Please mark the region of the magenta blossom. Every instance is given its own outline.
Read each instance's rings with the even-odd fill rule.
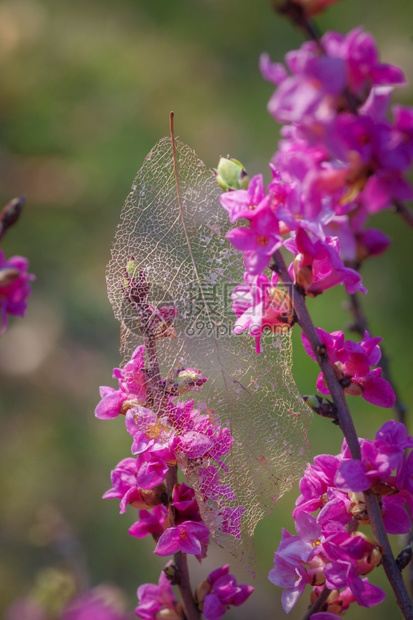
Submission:
[[[175,524],[178,525],[189,520],[198,522],[202,520],[200,515],[199,508],[195,495],[195,490],[184,483],[180,484],[175,484],[172,495],[172,501],[171,505],[173,506],[175,517]]]
[[[100,387],[100,394],[102,398],[95,410],[95,416],[100,419],[112,419],[122,413],[126,412],[128,408],[144,405],[147,399],[146,384],[146,376],[143,371],[144,367],[144,353],[145,347],[142,345],[135,350],[129,362],[125,365],[123,369],[115,368],[113,372],[114,378],[118,379],[119,390],[106,386]]]
[[[35,276],[27,272],[28,266],[28,262],[26,258],[19,256],[14,256],[7,260],[2,250],[0,250],[0,333],[4,333],[7,326],[7,314],[23,317],[27,308],[27,298],[31,292],[30,281],[34,280]]]
[[[254,590],[252,586],[237,584],[236,578],[229,573],[229,565],[225,565],[220,568],[210,573],[207,579],[209,590],[203,601],[203,608],[202,613],[206,620],[220,620],[225,614],[230,606],[239,606],[247,600]]]
[[[330,334],[322,329],[316,328],[319,339],[325,347],[329,358],[334,367],[337,376],[346,394],[351,395],[360,395],[367,401],[375,405],[389,408],[393,407],[395,400],[395,395],[390,383],[381,377],[381,368],[369,369],[374,366],[380,361],[381,353],[378,343],[383,339],[379,338],[371,338],[366,330],[363,340],[359,343],[349,340],[345,341],[343,332],[337,331]],[[320,373],[317,380],[317,389],[324,394],[330,394],[325,382],[323,373]],[[316,361],[315,355],[304,332],[302,336],[303,345],[308,355]]]
[[[177,602],[172,590],[170,582],[163,571],[162,571],[157,585],[151,584],[144,584],[138,588],[137,593],[139,603],[135,610],[135,614],[142,620],[157,620],[160,616],[158,614],[164,610],[168,610],[167,620],[181,620],[182,616],[177,610]]]
[[[257,175],[251,178],[247,189],[232,190],[221,194],[220,199],[221,205],[228,211],[230,221],[233,223],[242,218],[251,219],[264,209],[269,206],[270,196],[266,196],[262,175]]]
[[[173,555],[179,551],[197,556],[198,561],[206,557],[206,553],[209,542],[209,529],[201,522],[185,521],[179,525],[168,528],[161,536],[155,549],[154,553],[161,556]]]
[[[105,492],[102,498],[120,498],[120,514],[125,513],[127,505],[136,502],[142,502],[142,496],[138,488],[136,477],[136,459],[131,457],[121,460],[111,474],[112,488]]]
[[[356,28],[346,35],[335,32],[328,32],[320,39],[324,54],[314,41],[306,42],[297,50],[289,52],[285,58],[290,74],[279,63],[272,64],[266,55],[261,59],[260,66],[264,78],[276,84],[278,88],[269,103],[269,112],[280,122],[286,123],[304,122],[310,117],[326,118],[339,109],[341,97],[346,89],[362,101],[366,98],[372,85],[391,85],[402,84],[406,81],[401,70],[394,66],[380,63],[377,49],[373,37],[360,28]]]
[[[238,334],[245,330],[256,340],[256,351],[259,355],[261,350],[260,345],[262,334],[266,331],[276,332],[286,330],[294,323],[294,316],[290,297],[281,289],[276,287],[279,278],[274,272],[270,281],[266,275],[253,276],[246,272],[244,276],[245,284],[235,287],[231,295],[233,304],[232,308],[237,316],[237,320],[234,326],[234,333]]]
[[[291,239],[285,242],[285,247],[297,255],[290,268],[295,283],[303,289],[306,295],[314,297],[326,290],[340,284],[344,284],[348,293],[352,294],[359,290],[363,293],[367,292],[361,281],[360,275],[354,270],[345,266],[340,257],[340,246],[337,237],[327,237],[325,241],[317,240],[313,242],[303,228],[298,228],[295,240]]]
[[[134,523],[129,529],[129,535],[139,538],[143,538],[151,534],[155,540],[158,540],[167,527],[167,523],[168,511],[166,507],[162,505],[159,505],[154,507],[152,511],[146,510],[139,510],[139,521]]]
[[[144,459],[129,457],[121,461],[111,473],[111,480],[113,487],[104,493],[103,498],[120,498],[120,514],[124,513],[128,504],[130,504],[137,508],[145,508],[154,506],[161,503],[164,490],[163,480],[167,471],[167,466],[161,461]]]
[[[226,234],[227,238],[237,250],[241,250],[244,254],[244,261],[246,270],[252,274],[258,274],[268,266],[270,258],[275,251],[281,247],[282,243],[282,238],[279,233],[279,222],[271,210],[265,209],[256,214],[254,218],[250,221],[250,228],[241,227],[233,229]]]
[[[65,607],[61,616],[58,616],[63,620],[128,620],[128,617],[123,612],[119,611],[116,604],[113,600],[113,593],[102,586],[79,596],[69,602]]]

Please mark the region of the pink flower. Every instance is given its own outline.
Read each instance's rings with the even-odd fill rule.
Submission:
[[[227,500],[235,501],[236,497],[234,492],[228,485],[220,485],[218,469],[212,465],[205,467],[198,468],[198,477],[199,491],[202,496],[207,499],[217,500],[223,498]]]
[[[102,498],[120,498],[120,514],[124,513],[128,504],[131,504],[138,508],[147,508],[161,503],[164,490],[162,483],[167,471],[167,467],[162,460],[152,460],[149,455],[149,461],[144,458],[136,458],[130,457],[122,460],[111,473],[112,488],[105,492]]]
[[[112,488],[105,492],[102,498],[120,498],[120,514],[124,513],[128,504],[135,502],[143,502],[142,497],[137,485],[136,474],[136,459],[131,457],[121,460],[111,474]]]
[[[319,240],[312,242],[309,235],[300,227],[297,232],[295,240],[290,240],[283,244],[297,255],[290,268],[295,283],[303,289],[306,295],[314,297],[326,290],[340,284],[344,284],[348,293],[353,293],[359,290],[363,293],[367,292],[361,281],[360,275],[354,270],[345,266],[340,257],[340,246],[337,237],[327,237],[324,242]]]
[[[162,571],[157,585],[151,584],[144,584],[138,588],[137,593],[139,603],[135,610],[135,614],[142,620],[157,620],[159,612],[163,610],[169,610],[168,620],[180,620],[181,616],[176,609],[177,602],[172,590],[170,582],[163,571]]]
[[[244,261],[246,270],[252,274],[258,274],[268,266],[271,257],[274,252],[282,246],[282,239],[279,233],[279,222],[273,213],[268,209],[264,209],[258,213],[250,222],[250,228],[241,227],[233,229],[226,234],[227,238],[237,250],[241,250],[244,254]]]
[[[189,554],[195,555],[199,560],[206,557],[206,552],[209,541],[209,530],[202,522],[186,521],[178,525],[167,529],[161,536],[155,549],[154,553],[161,556],[173,555],[179,551]]]
[[[349,587],[359,605],[367,607],[375,606],[384,600],[386,592],[359,577],[368,573],[381,562],[381,553],[374,543],[359,534],[350,535],[345,532],[341,532],[331,537],[323,545],[323,552],[329,561],[324,570],[327,588],[338,589]]]
[[[13,256],[7,261],[4,254],[0,249],[0,333],[4,333],[7,326],[7,314],[23,317],[27,308],[27,298],[31,292],[30,281],[34,280],[35,276],[27,272],[28,266],[28,262],[26,258],[19,256]]]
[[[264,331],[273,331],[288,329],[294,322],[294,315],[290,297],[281,289],[276,287],[278,276],[274,273],[270,281],[266,275],[253,276],[247,273],[244,276],[245,284],[237,286],[232,293],[233,309],[238,318],[234,326],[234,333],[238,334],[247,329],[249,334],[255,338],[257,354],[261,353],[260,341]]]
[[[314,42],[306,42],[298,49],[288,53],[285,58],[290,75],[283,71],[279,64],[272,65],[266,55],[259,63],[264,78],[275,83],[278,87],[268,106],[270,113],[279,121],[285,123],[305,122],[310,118],[327,118],[339,109],[340,99],[346,88],[363,102],[373,85],[392,85],[405,83],[405,79],[401,70],[394,66],[380,63],[376,46],[372,36],[368,33],[363,32],[361,28],[356,28],[346,35],[335,32],[328,32],[322,37],[321,42],[325,53],[323,54]]]
[[[195,497],[194,489],[183,483],[174,486],[171,505],[173,506],[175,517],[175,522],[177,525],[189,520],[198,522],[202,520],[201,517],[198,504]]]
[[[309,564],[313,556],[321,550],[320,544],[321,530],[314,517],[301,511],[297,516],[296,521],[297,536],[293,536],[283,529],[280,545],[274,555],[274,567],[268,575],[269,580],[276,585],[285,588],[281,599],[283,608],[287,614],[295,605],[302,594],[307,584],[313,582],[313,571],[307,569],[304,564]],[[319,572],[319,563],[316,564],[315,573]]]
[[[166,522],[168,514],[168,510],[164,505],[154,506],[153,511],[145,510],[139,510],[139,514],[140,520],[132,525],[129,529],[129,534],[134,537],[141,538],[145,537],[150,534],[157,541],[167,527]]]
[[[144,365],[144,353],[145,347],[142,345],[135,350],[130,361],[121,369],[115,368],[113,372],[113,376],[118,379],[119,389],[117,390],[111,387],[104,386],[100,388],[100,394],[102,399],[97,406],[95,410],[95,416],[100,419],[112,419],[125,412],[130,407],[135,407],[140,405],[144,405],[147,399],[146,384],[146,377],[143,371]]]
[[[251,178],[247,189],[243,189],[230,191],[221,194],[220,199],[221,205],[228,211],[230,221],[233,223],[242,218],[252,219],[262,210],[268,207],[270,197],[266,196],[263,179],[262,175],[257,175]]]
[[[381,353],[378,344],[382,338],[371,338],[367,330],[362,341],[358,343],[350,340],[344,342],[344,335],[340,330],[330,334],[324,330],[317,328],[317,333],[321,341],[326,347],[328,356],[335,369],[336,374],[344,389],[344,393],[350,395],[360,395],[367,401],[375,405],[389,408],[393,407],[395,400],[394,392],[389,382],[381,378],[381,368],[369,369],[380,361]],[[317,381],[317,389],[324,394],[330,394],[325,383],[323,373],[319,374]],[[307,338],[303,332],[302,337],[303,344],[307,354],[315,360],[315,356]]]
[[[311,513],[324,505],[323,498],[327,492],[328,488],[333,486],[336,473],[341,461],[341,459],[331,455],[319,455],[314,458],[314,464],[309,464],[306,469],[303,476],[299,482],[299,486],[301,494],[296,501],[296,507],[293,513],[293,517],[296,518],[299,512],[303,511]]]
[[[210,573],[207,579],[210,587],[210,591],[204,598],[202,612],[206,620],[220,620],[225,614],[230,606],[239,606],[247,600],[254,590],[252,586],[238,584],[234,576],[229,573],[229,565],[225,565],[220,568]]]
[[[100,596],[95,590],[73,599],[65,608],[60,620],[91,620],[93,617],[93,620],[129,620],[125,614],[117,610],[110,602],[106,602],[104,597]]]
[[[339,0],[294,0],[294,3],[302,7],[306,15],[310,16],[314,16],[318,14],[324,10],[328,6],[337,2]]]

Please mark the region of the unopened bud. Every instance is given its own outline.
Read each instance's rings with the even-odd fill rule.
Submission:
[[[210,593],[212,589],[211,585],[208,580],[204,579],[197,587],[195,593],[195,598],[201,609],[206,595]]]
[[[294,260],[293,264],[294,280],[295,284],[303,290],[305,294],[311,297],[315,297],[317,294],[308,291],[313,282],[312,270],[310,266],[300,266],[301,258],[299,254]]]
[[[201,370],[197,369],[190,368],[186,368],[179,371],[176,376],[177,392],[180,395],[190,390],[195,392],[199,391],[207,380],[207,378],[202,374]]]
[[[136,260],[132,259],[133,260],[128,261],[126,268],[127,273],[130,278],[134,278],[137,279],[139,275],[139,266]]]
[[[137,499],[130,504],[137,509],[145,509],[152,508],[161,504],[163,504],[166,496],[166,487],[164,483],[162,483],[153,488],[148,490],[144,489],[138,489],[141,499]]]
[[[316,413],[322,417],[332,419],[334,424],[339,424],[338,417],[337,408],[335,404],[326,398],[314,394],[312,395],[304,395],[303,398],[304,402]]]
[[[249,178],[243,165],[238,160],[231,158],[227,158],[221,157],[219,161],[217,169],[214,169],[217,181],[220,186],[224,191],[232,190],[247,189],[249,182]]]
[[[156,620],[182,620],[184,616],[180,612],[178,608],[176,610],[164,608],[156,613],[156,617],[155,615]]]
[[[163,571],[168,580],[170,580],[173,586],[179,582],[179,572],[175,564],[171,561],[167,563],[163,569]]]
[[[349,497],[351,501],[350,507],[348,509],[356,521],[360,524],[369,524],[369,520],[366,506],[363,493],[359,492],[350,492]]]
[[[302,8],[304,14],[308,17],[312,17],[322,12],[325,8],[339,0],[290,0],[293,4],[298,6]]]
[[[7,204],[3,208],[0,213],[0,227],[3,232],[11,226],[16,223],[21,213],[23,206],[25,202],[25,196],[14,198]]]
[[[19,276],[20,274],[20,270],[16,268],[11,268],[13,267],[7,268],[7,267],[3,269],[0,269],[0,287],[6,287],[13,283]]]

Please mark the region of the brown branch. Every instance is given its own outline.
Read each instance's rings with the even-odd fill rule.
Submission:
[[[310,20],[305,11],[304,7],[290,0],[272,0],[272,6],[276,12],[286,17],[311,40],[315,42],[324,54],[324,49],[320,40],[320,34],[314,22]]]
[[[310,620],[311,616],[316,613],[320,611],[327,600],[332,590],[331,590],[325,586],[317,598],[314,602],[309,608],[306,613],[301,620]]]
[[[186,619],[189,620],[199,620],[200,616],[200,612],[196,604],[191,590],[187,559],[187,555],[180,551],[174,554],[174,564],[176,571],[176,580],[175,582],[178,587],[179,592]],[[168,498],[168,502],[171,502],[173,489],[178,480],[177,479],[177,466],[169,466],[168,473],[166,479],[166,485]],[[171,511],[169,511],[171,526],[175,525]]]
[[[322,371],[329,390],[337,409],[340,426],[346,439],[352,458],[361,460],[361,453],[357,435],[345,397],[344,392],[338,380],[328,357],[325,347],[320,341],[305,303],[305,298],[293,284],[280,251],[278,251],[272,256],[273,263],[271,267],[279,276],[282,282],[289,290],[293,290],[293,304],[297,317],[297,321],[308,339]],[[383,566],[391,586],[395,594],[396,600],[405,618],[409,620],[413,619],[413,603],[409,596],[400,571],[396,564],[384,526],[381,511],[377,497],[369,492],[364,493],[370,523],[376,540],[384,550],[383,557]]]

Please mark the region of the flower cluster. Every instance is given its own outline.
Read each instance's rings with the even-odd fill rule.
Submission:
[[[34,280],[34,275],[27,273],[28,263],[26,258],[19,256],[14,256],[7,260],[3,252],[0,249],[0,333],[4,333],[7,326],[7,315],[24,316],[27,306],[27,298],[31,292],[30,281]]]
[[[168,618],[168,620],[181,620],[182,616],[172,589],[171,584],[164,571],[162,571],[157,585],[153,584],[145,584],[139,587],[137,591],[137,595],[139,603],[135,610],[136,615],[143,620],[155,620],[160,617]],[[163,616],[157,615],[164,610],[168,610],[168,614]]]
[[[241,164],[235,160],[220,160],[217,171],[217,180],[225,191],[220,200],[232,223],[248,222],[229,231],[227,237],[234,247],[242,252],[246,271],[242,303],[239,302],[240,286],[234,292],[234,311],[237,315],[236,333],[247,328],[256,340],[258,351],[261,324],[265,323],[275,329],[274,311],[264,318],[265,309],[272,305],[259,294],[260,280],[275,251],[283,247],[295,256],[288,269],[293,282],[304,295],[314,297],[339,284],[343,284],[349,294],[366,291],[357,269],[367,257],[381,254],[389,245],[390,239],[379,230],[367,227],[369,215],[413,197],[413,189],[404,176],[413,162],[413,109],[403,106],[393,106],[391,120],[388,116],[392,87],[404,84],[404,75],[398,67],[380,62],[376,45],[371,35],[358,28],[346,35],[329,31],[319,42],[308,42],[286,56],[287,70],[282,64],[272,63],[267,55],[261,56],[260,65],[263,77],[278,86],[269,103],[269,110],[276,120],[284,124],[281,142],[270,166],[272,179],[266,188],[261,174],[249,180]],[[249,297],[257,302],[249,305],[248,319],[242,314]],[[304,12],[313,10],[305,3],[299,3]],[[323,7],[316,3],[315,12]]]
[[[113,373],[118,382],[118,389],[106,386],[100,388],[101,400],[94,411],[97,418],[110,419],[123,414],[127,431],[132,439],[132,456],[121,460],[111,474],[112,487],[104,494],[104,498],[116,498],[120,500],[120,512],[124,513],[129,505],[139,510],[139,520],[130,527],[129,534],[140,539],[150,534],[156,542],[154,553],[160,556],[174,555],[180,552],[193,555],[200,561],[205,558],[210,540],[209,530],[202,519],[194,489],[183,483],[174,484],[170,498],[167,491],[167,477],[171,467],[180,465],[183,470],[197,471],[198,481],[197,488],[204,504],[222,498],[235,501],[235,494],[230,487],[220,484],[219,471],[227,468],[221,459],[230,451],[233,440],[229,429],[221,426],[218,416],[201,401],[196,405],[193,399],[179,401],[178,396],[190,391],[198,392],[206,381],[200,370],[189,368],[179,368],[168,378],[159,380],[156,393],[151,382],[151,373],[145,369],[145,345],[138,347],[122,369],[116,368]],[[229,605],[241,605],[253,590],[247,586],[238,586],[234,578],[228,574],[226,566],[211,577],[209,591],[202,600],[209,620],[221,618]],[[181,618],[169,581],[162,572],[158,586],[147,584],[138,589],[139,604],[135,612],[142,619],[154,619],[163,608],[169,610],[168,618]],[[223,506],[217,509],[222,532],[240,538],[243,506],[232,507]]]
[[[238,606],[244,603],[254,590],[252,586],[238,584],[234,576],[229,573],[229,565],[224,565],[209,574],[206,580],[201,583],[197,589],[197,595],[198,603],[206,620],[220,620],[225,614],[229,606]]]
[[[321,328],[315,328],[321,343],[325,346],[326,351],[345,394],[350,395],[359,395],[367,401],[375,405],[389,408],[394,406],[395,400],[394,390],[388,381],[382,378],[380,367],[370,370],[370,366],[376,366],[381,357],[381,351],[378,344],[383,339],[379,337],[372,338],[366,330],[363,340],[358,343],[344,339],[343,331],[337,331],[330,334]],[[317,389],[325,395],[330,393],[326,385],[322,371],[317,378]],[[304,347],[308,355],[316,361],[316,357],[304,332],[302,338]]]
[[[274,584],[284,588],[282,603],[286,612],[290,611],[308,584],[318,588],[324,585],[337,592],[327,603],[326,611],[334,612],[329,606],[344,611],[353,600],[362,606],[371,607],[381,602],[386,594],[379,588],[371,584],[365,576],[381,563],[382,549],[363,533],[357,531],[358,526],[369,524],[368,516],[361,491],[369,489],[378,496],[382,506],[385,529],[391,534],[409,533],[411,526],[409,514],[413,508],[412,465],[412,452],[405,460],[405,451],[413,446],[413,438],[407,434],[404,425],[389,420],[377,433],[374,441],[359,439],[362,461],[352,459],[345,441],[338,456],[320,455],[314,459],[314,464],[308,466],[300,483],[301,494],[297,501],[293,514],[297,533],[296,537],[283,530],[281,542],[274,556],[274,566],[268,577]]]

